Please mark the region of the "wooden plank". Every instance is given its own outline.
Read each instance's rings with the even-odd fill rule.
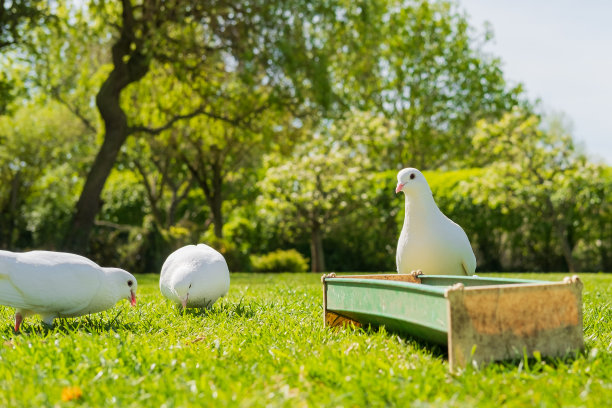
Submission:
[[[363,326],[362,323],[344,316],[335,313],[328,310],[325,314],[325,327],[344,327],[353,325],[354,327],[359,328]]]
[[[452,370],[473,362],[480,363],[499,360],[532,356],[536,350],[543,356],[562,356],[572,351],[580,350],[584,347],[582,324],[582,284],[576,276],[559,283],[554,283],[523,285],[504,285],[484,287],[465,287],[461,284],[455,285],[447,290],[449,317],[448,341],[450,366]]]
[[[328,278],[352,278],[361,279],[384,280],[398,281],[405,282],[421,284],[421,280],[419,277],[423,273],[420,271],[415,271],[409,274],[385,274],[363,275],[342,275],[338,276],[334,273],[329,274],[323,276],[323,279]]]

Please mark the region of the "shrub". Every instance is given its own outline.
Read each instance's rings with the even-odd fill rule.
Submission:
[[[208,234],[204,234],[199,243],[204,243],[212,247],[223,255],[228,265],[230,272],[247,272],[251,270],[250,260],[248,254],[236,246],[234,243],[227,239],[214,237],[214,235]]]
[[[289,250],[278,250],[259,256],[253,255],[251,258],[252,267],[255,272],[304,272],[308,270],[308,260],[301,255],[298,251],[293,249]]]

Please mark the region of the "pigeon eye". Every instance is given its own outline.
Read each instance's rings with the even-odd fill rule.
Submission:
[[[127,284],[131,287],[133,285],[133,281],[132,280],[128,280]]]
[[[415,174],[413,173],[411,174],[410,175],[410,179],[414,179],[415,178]]]

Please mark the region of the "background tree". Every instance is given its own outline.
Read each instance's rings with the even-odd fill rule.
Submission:
[[[268,80],[280,94],[286,95],[299,84],[286,82],[296,75],[284,76],[285,68],[308,73],[307,67],[288,66],[286,57],[309,41],[296,21],[307,18],[314,11],[300,2],[264,2],[245,5],[222,1],[203,4],[194,1],[178,0],[171,2],[156,0],[144,0],[137,4],[122,0],[120,13],[109,13],[109,7],[102,3],[93,9],[112,26],[119,28],[112,47],[112,69],[100,88],[95,101],[104,123],[104,139],[84,185],[65,244],[68,249],[82,252],[100,205],[99,198],[106,179],[115,162],[120,149],[128,136],[136,132],[156,133],[161,129],[167,128],[180,119],[210,112],[210,107],[205,104],[186,114],[176,114],[159,128],[153,129],[130,123],[123,106],[122,93],[129,85],[138,83],[150,70],[153,62],[172,64],[177,75],[184,75],[210,63],[225,62],[218,70],[238,70],[247,80],[255,72],[265,71],[269,73]]]
[[[353,57],[362,60],[353,62],[356,70],[363,72],[366,63],[375,75],[366,77],[371,85],[359,85],[354,82],[364,80],[359,76],[345,86],[345,95],[360,89],[357,95],[365,96],[368,106],[382,112],[395,122],[397,136],[386,149],[385,161],[395,167],[396,162],[425,170],[448,166],[460,159],[471,150],[470,140],[466,134],[480,118],[498,118],[502,113],[518,103],[521,87],[508,88],[498,59],[485,53],[482,48],[491,37],[488,32],[481,38],[473,38],[467,19],[452,2],[416,0],[407,2],[392,1],[380,2],[364,9],[369,11],[366,22],[374,33],[364,34],[363,47]]]
[[[81,177],[85,174],[85,162],[82,157],[88,157],[91,141],[81,122],[61,105],[51,103],[44,106],[33,104],[22,106],[10,117],[0,117],[0,246],[12,249],[26,247],[33,245],[56,245],[63,226],[67,224],[71,208],[74,204],[74,195],[80,184]]]
[[[51,19],[51,15],[47,7],[47,2],[40,0],[15,0],[0,2],[0,60],[3,66],[6,61],[5,56],[6,50],[13,50],[20,46],[27,45],[29,41],[29,33],[31,29],[37,26],[48,24]],[[15,97],[15,82],[19,82],[17,78],[12,77],[4,70],[0,70],[0,114],[6,113],[7,106]]]
[[[114,263],[138,272],[158,271],[166,255],[176,247],[197,241],[212,244],[224,254],[232,270],[250,270],[250,255],[294,248],[312,257],[314,270],[361,271],[393,270],[395,248],[402,221],[402,199],[393,192],[397,170],[408,165],[433,169],[425,173],[440,208],[464,227],[474,247],[480,270],[610,270],[612,237],[611,212],[612,175],[609,166],[591,163],[576,147],[564,121],[543,119],[516,88],[507,87],[498,60],[482,51],[490,35],[473,31],[455,3],[447,1],[290,2],[206,3],[184,0],[92,1],[51,3],[52,15],[19,26],[20,42],[1,48],[2,74],[12,82],[11,101],[0,120],[0,247],[22,250],[34,248],[60,249],[77,203],[88,212],[75,215],[91,229],[76,228],[75,246],[89,246],[89,256],[102,264]],[[289,252],[276,252],[275,257],[285,266]]]
[[[304,234],[309,238],[311,260],[311,272],[326,271],[323,241],[326,235],[334,225],[353,211],[362,208],[368,183],[370,182],[371,167],[364,148],[360,141],[380,132],[381,128],[368,128],[367,123],[359,120],[359,116],[355,115],[349,119],[332,123],[323,122],[315,133],[313,139],[298,146],[292,154],[277,164],[268,167],[265,177],[260,184],[263,196],[260,205],[271,210],[270,217],[285,230],[292,230],[294,236]]]
[[[217,70],[202,70],[200,78],[189,74],[189,82],[178,81],[173,75],[165,75],[164,70],[155,70],[155,80],[145,79],[142,84],[150,82],[151,86],[132,91],[134,104],[129,111],[141,110],[140,116],[147,129],[161,129],[160,137],[149,138],[161,157],[166,156],[165,161],[172,160],[187,169],[194,184],[202,190],[211,215],[210,222],[214,227],[214,233],[217,238],[223,238],[223,204],[229,193],[239,196],[239,192],[250,185],[243,182],[254,168],[261,165],[261,157],[273,149],[288,150],[293,143],[296,133],[292,124],[293,115],[282,109],[272,87],[262,84],[254,85],[245,84],[242,76],[224,72],[220,79]],[[168,130],[159,125],[169,119],[169,112],[194,111],[205,104],[210,110],[175,125]],[[228,188],[228,181],[237,180],[238,188],[234,191]],[[141,100],[150,102],[140,104]]]
[[[580,237],[578,233],[580,197],[580,191],[592,178],[592,170],[588,165],[584,156],[578,153],[566,128],[556,119],[547,127],[543,127],[539,117],[519,109],[514,109],[497,122],[492,123],[480,122],[473,140],[475,149],[479,154],[479,160],[489,163],[490,172],[482,178],[481,199],[497,203],[510,212],[521,215],[521,235],[516,237],[527,244],[523,246],[516,242],[514,246],[523,247],[530,255],[539,258],[538,264],[543,265],[545,270],[558,270],[559,266],[554,257],[560,255],[565,264],[563,268],[572,272],[576,270],[573,251]],[[538,222],[527,217],[538,217]]]

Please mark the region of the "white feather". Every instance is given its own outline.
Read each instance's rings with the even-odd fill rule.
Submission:
[[[462,228],[443,214],[436,205],[426,179],[416,168],[405,168],[398,173],[398,185],[395,192],[403,191],[405,195],[405,217],[403,227],[398,242],[396,260],[399,273],[409,273],[414,270],[420,270],[427,275],[473,275],[476,267],[476,260],[468,238]]]
[[[103,268],[87,258],[75,254],[46,251],[34,251],[22,253],[16,253],[8,251],[0,251],[0,304],[15,308],[24,315],[40,314],[46,322],[52,322],[55,317],[74,317],[106,310],[114,306],[116,302],[123,298],[130,299],[137,286],[136,279],[126,271],[116,268]],[[127,281],[132,281],[132,286],[127,285]]]
[[[229,269],[223,256],[217,251],[205,244],[185,246],[172,253],[163,264],[160,276],[160,290],[165,297],[178,304],[186,301],[186,307],[210,307],[219,298],[228,293],[230,282]]]

